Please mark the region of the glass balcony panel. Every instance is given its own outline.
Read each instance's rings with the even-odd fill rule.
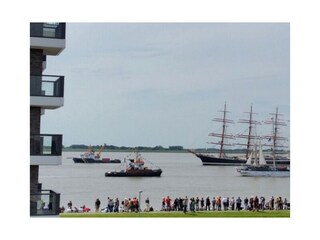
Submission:
[[[38,135],[31,135],[30,138],[30,155],[44,155],[61,156],[62,152],[62,135],[54,135],[40,134]]]
[[[64,93],[64,76],[46,75],[31,75],[30,78],[30,95],[33,96],[39,96],[58,97],[63,97]]]
[[[32,216],[39,215],[58,215],[60,212],[60,194],[55,192],[51,190],[42,190],[37,194],[31,194],[30,197],[30,213]]]
[[[47,96],[54,96],[54,82],[44,81],[43,80],[41,89],[42,95]]]
[[[65,27],[66,27],[65,23],[58,23],[52,22],[48,22],[46,23],[30,23],[30,36],[33,37],[56,38],[59,39],[65,39]]]

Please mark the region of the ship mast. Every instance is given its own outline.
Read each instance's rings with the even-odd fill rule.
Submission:
[[[220,137],[221,140],[218,143],[214,142],[210,142],[211,144],[215,144],[220,145],[219,154],[219,158],[222,158],[223,156],[223,148],[226,144],[227,145],[231,146],[233,144],[229,144],[225,142],[225,139],[234,139],[234,136],[232,135],[226,134],[226,130],[228,122],[229,123],[235,123],[231,120],[226,118],[227,113],[229,113],[226,109],[226,102],[224,105],[224,110],[218,112],[223,112],[223,118],[214,118],[213,121],[218,122],[222,122],[222,133],[210,133],[209,136]]]
[[[276,107],[276,112],[274,113],[270,113],[270,115],[275,116],[269,120],[264,123],[268,124],[272,124],[272,135],[270,136],[266,136],[264,137],[268,139],[268,141],[271,141],[272,139],[272,144],[266,144],[267,146],[271,146],[272,148],[273,164],[275,168],[275,161],[278,147],[286,147],[280,144],[279,145],[279,141],[287,140],[285,139],[287,138],[279,136],[279,127],[277,126],[287,126],[287,125],[284,121],[279,119],[279,115],[283,115],[278,113],[278,107]]]
[[[250,142],[252,142],[252,139],[256,139],[257,138],[256,134],[254,135],[252,135],[252,130],[254,125],[260,125],[261,123],[257,121],[253,120],[253,114],[257,114],[252,112],[252,105],[251,103],[250,112],[244,112],[249,114],[249,119],[241,119],[237,122],[242,123],[244,123],[249,124],[248,133],[249,134],[239,134],[238,133],[237,138],[243,138],[247,139],[247,143],[245,144],[238,143],[237,145],[245,145],[246,147],[246,159],[248,159],[250,152],[250,148],[254,145]]]

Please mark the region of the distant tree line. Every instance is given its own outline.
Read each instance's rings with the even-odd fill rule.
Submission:
[[[123,146],[107,145],[106,150],[107,151],[168,151],[187,152],[188,150],[189,149],[184,149],[184,147],[179,145],[166,147],[159,145],[153,147],[141,146],[131,147]],[[63,147],[64,150],[87,150],[90,146],[93,150],[97,151],[104,145],[92,145],[78,144],[74,144],[67,147]],[[206,153],[218,153],[220,149],[214,148],[194,148],[196,149],[192,149],[192,151]],[[245,153],[247,149],[241,148],[237,148],[235,149],[226,149],[225,152],[228,153]],[[286,153],[289,151],[282,150],[278,150],[277,153]],[[272,149],[266,149],[263,151],[267,152],[272,151]]]
[[[107,145],[107,149],[110,150],[134,150],[143,151],[141,150],[150,151],[163,151],[168,150],[175,151],[179,150],[180,151],[184,150],[183,146],[170,146],[167,148],[164,147],[160,145],[158,145],[154,147],[139,146],[133,147],[120,146],[111,145]],[[100,149],[102,145],[92,145],[78,144],[74,144],[67,147],[65,148],[70,149],[87,149],[90,147],[93,149]]]

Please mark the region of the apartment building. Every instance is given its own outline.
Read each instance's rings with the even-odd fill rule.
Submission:
[[[46,134],[41,131],[41,117],[48,111],[53,111],[63,106],[64,102],[64,76],[50,75],[43,75],[43,71],[47,68],[46,63],[47,56],[57,56],[65,49],[65,37],[66,23],[30,23],[30,215],[55,215],[59,213],[60,201],[60,194],[50,189],[43,189],[41,183],[39,182],[40,166],[49,165],[61,165],[62,159],[62,134]]]

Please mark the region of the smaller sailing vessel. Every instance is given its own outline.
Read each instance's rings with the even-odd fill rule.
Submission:
[[[135,156],[134,160],[129,158],[124,160],[124,162],[120,168],[113,171],[106,172],[105,175],[107,177],[160,177],[162,173],[162,170],[158,167],[149,167],[145,166],[145,162],[146,160],[137,152],[135,152]],[[148,162],[152,165],[153,165],[149,160]]]
[[[276,167],[275,162],[275,158],[274,161],[273,166],[268,165],[264,157],[262,149],[261,140],[259,143],[259,153],[258,153],[256,144],[255,143],[254,149],[251,153],[245,165],[237,168],[237,172],[239,172],[242,176],[253,177],[290,177],[290,169],[287,167]]]
[[[104,144],[100,149],[98,153],[96,155],[95,152],[91,146],[89,146],[89,148],[86,152],[82,154],[78,157],[74,157],[73,159],[74,163],[121,163],[121,160],[117,159],[103,158],[102,159],[100,155],[102,151],[106,149],[106,144]]]

